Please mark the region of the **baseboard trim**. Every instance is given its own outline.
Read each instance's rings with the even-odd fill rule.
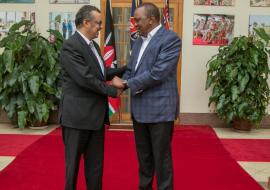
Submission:
[[[228,127],[228,124],[218,118],[216,113],[180,113],[179,120],[175,123],[179,124],[186,125],[208,125],[212,127],[218,128],[223,127]],[[132,128],[132,123],[128,123],[130,124],[111,124],[110,129],[121,130],[121,129],[125,129],[129,130],[134,128]],[[270,128],[270,115],[268,115],[262,120],[261,127],[262,128]],[[0,123],[10,123],[10,122],[5,111],[1,111],[0,119]],[[49,120],[49,123],[56,123],[57,121],[56,116],[51,118],[54,118]],[[56,114],[54,113],[54,115],[58,115]]]
[[[230,125],[218,118],[216,113],[180,113],[180,124],[187,125],[208,125],[212,127],[218,128],[223,127],[227,127]],[[270,128],[270,115],[267,115],[262,121],[260,127],[265,128]]]
[[[11,123],[10,120],[9,120],[6,112],[1,110],[0,108],[0,123]]]

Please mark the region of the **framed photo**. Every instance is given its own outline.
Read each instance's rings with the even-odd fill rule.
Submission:
[[[231,42],[234,36],[233,37],[234,25],[234,16],[232,15],[219,15],[199,14],[195,14],[193,17],[193,45],[217,46],[226,45]]]
[[[235,4],[235,0],[194,0],[194,5],[198,5],[213,6],[234,6]]]
[[[90,2],[90,0],[50,0],[48,1],[52,4],[89,4]]]
[[[250,6],[256,6],[254,7],[258,6],[269,7],[270,5],[270,0],[250,0]]]
[[[269,36],[270,34],[270,15],[251,15],[249,18],[249,35],[256,35],[255,30],[254,32],[254,28],[263,28]],[[267,45],[270,46],[270,43]]]
[[[0,3],[35,3],[35,0],[0,0]]]
[[[68,39],[74,33],[76,29],[75,24],[75,13],[73,12],[50,12],[49,15],[49,25],[50,29],[58,30],[62,35],[63,35],[64,39]]]
[[[35,23],[35,12],[25,11],[7,11],[9,12],[3,11],[5,12],[0,12],[0,40],[7,34],[9,29],[13,24],[21,21],[22,20],[29,20]]]

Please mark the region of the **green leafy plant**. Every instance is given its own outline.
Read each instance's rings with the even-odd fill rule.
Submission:
[[[26,20],[20,22],[13,25],[6,36],[0,42],[1,53],[0,56],[0,104],[2,109],[7,112],[9,119],[15,121],[20,128],[42,122],[47,122],[50,111],[56,108],[57,100],[60,96],[61,90],[59,83],[59,76],[60,68],[58,64],[58,56],[63,40],[62,36],[58,31],[52,30],[47,30],[51,34],[48,40],[35,30],[34,24]]]
[[[256,30],[256,32],[259,37],[251,36],[245,36],[235,37],[230,44],[219,48],[218,53],[211,58],[207,63],[208,69],[207,73],[206,90],[212,87],[212,93],[209,99],[208,107],[213,103],[215,103],[217,115],[228,122],[231,122],[235,119],[244,119],[258,126],[263,118],[266,114],[270,93],[269,86],[267,81],[269,73],[268,58],[269,53],[266,48],[266,44],[269,42],[270,38],[263,29]]]

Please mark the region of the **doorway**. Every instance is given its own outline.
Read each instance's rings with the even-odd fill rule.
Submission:
[[[130,48],[130,42],[129,21],[131,13],[132,0],[111,0],[112,11],[114,28],[115,36],[116,49],[117,61],[118,67],[120,67],[127,64],[129,60],[130,56],[129,52]],[[170,0],[169,8],[170,22],[170,29],[174,31],[181,37],[182,35],[183,11],[183,0]],[[121,105],[119,110],[109,118],[112,125],[115,124],[132,124],[130,110],[130,94],[129,90],[124,92],[121,96]],[[180,56],[177,72],[178,91],[180,95],[181,77],[181,58]],[[162,15],[164,4],[164,0],[143,0],[143,2],[151,2],[159,7]],[[105,10],[106,0],[101,0],[101,11],[103,14],[103,19],[105,22],[105,14],[104,16]],[[104,44],[104,29],[101,34],[101,48]]]

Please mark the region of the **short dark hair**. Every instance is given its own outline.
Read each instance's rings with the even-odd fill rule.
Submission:
[[[147,17],[153,17],[158,21],[156,22],[160,22],[160,13],[159,9],[155,4],[151,3],[144,3],[140,5],[139,4],[138,8],[143,7],[144,7],[146,14]]]
[[[94,11],[96,11],[100,13],[100,11],[97,7],[90,5],[85,5],[83,6],[82,6],[76,14],[75,21],[75,23],[76,27],[80,26],[83,22],[83,20],[87,19],[91,21],[92,19],[93,21],[93,15],[91,13]]]

